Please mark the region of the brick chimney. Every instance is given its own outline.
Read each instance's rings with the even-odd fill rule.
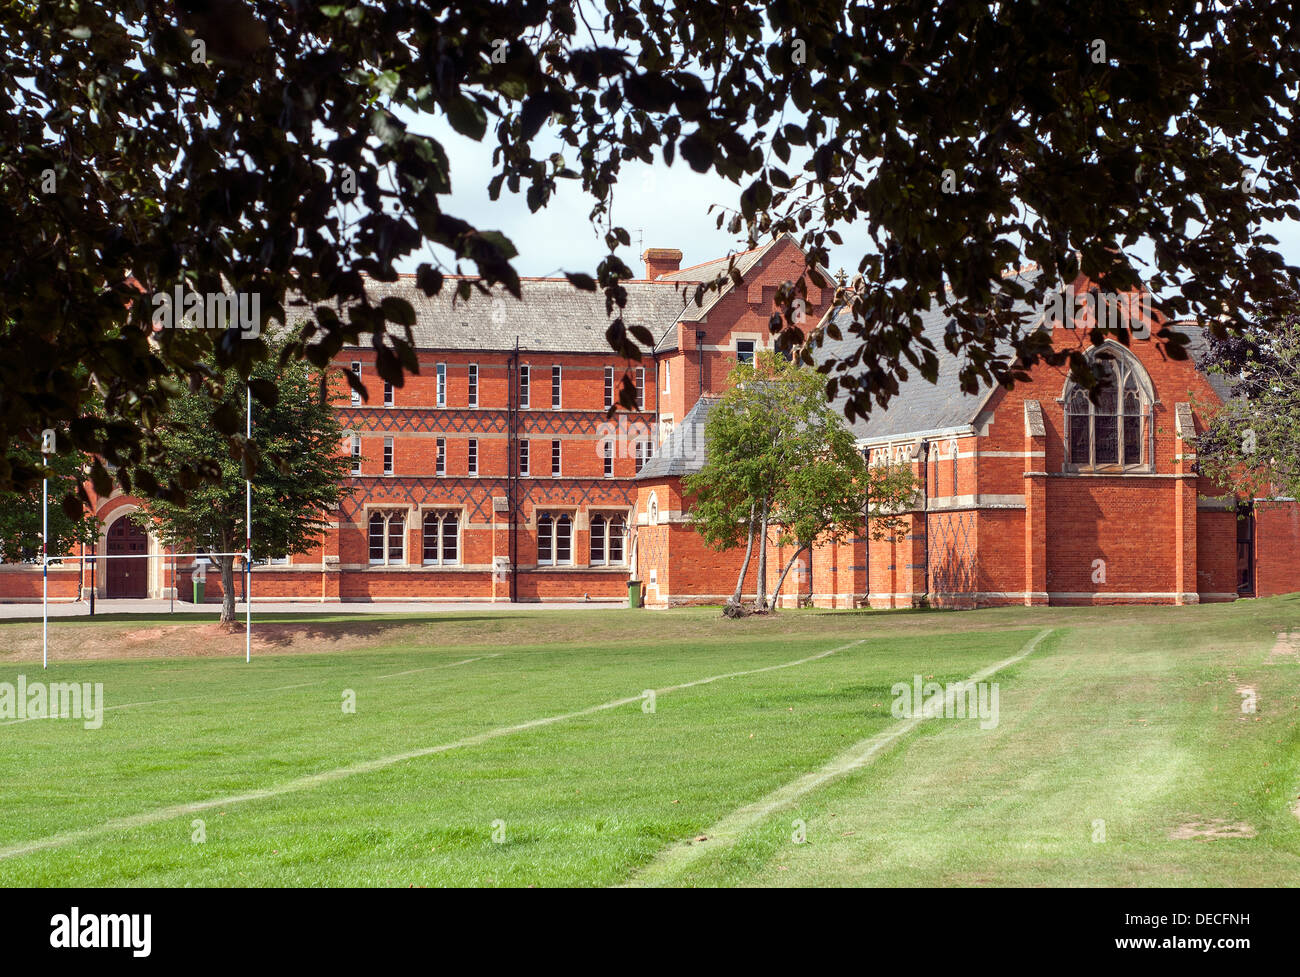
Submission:
[[[643,253],[642,257],[646,267],[646,280],[654,280],[666,274],[680,270],[683,255],[680,250],[659,248],[649,248]]]

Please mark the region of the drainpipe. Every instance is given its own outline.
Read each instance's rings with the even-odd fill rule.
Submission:
[[[864,547],[864,598],[867,608],[870,609],[869,596],[871,592],[871,535],[869,523],[870,511],[869,477],[868,480],[868,488],[864,496],[863,525]],[[862,451],[864,461],[870,465],[870,449],[863,446]]]
[[[928,555],[929,543],[929,518],[930,512],[928,479],[930,442],[922,439],[920,454],[922,472],[923,492],[923,527],[924,537],[923,560],[923,579],[924,595],[928,603],[930,596],[930,579]]]
[[[650,441],[647,449],[657,455],[657,441],[661,427],[660,379],[658,373],[658,345],[661,340],[657,340],[655,346],[651,349],[652,363],[654,374],[654,414],[653,429],[650,433]],[[646,457],[647,462],[650,457]]]
[[[518,542],[517,538],[519,515],[517,511],[518,497],[518,409],[519,341],[517,336],[514,349],[509,361],[507,397],[508,429],[508,517],[510,521],[509,538],[509,548],[511,572],[510,591],[510,603],[516,603],[518,599]]]

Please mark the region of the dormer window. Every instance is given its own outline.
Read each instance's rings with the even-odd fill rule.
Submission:
[[[1148,471],[1152,469],[1152,400],[1150,382],[1140,365],[1130,354],[1109,345],[1093,356],[1092,367],[1101,384],[1093,401],[1086,390],[1071,382],[1067,386],[1064,398],[1066,464],[1069,470],[1091,472],[1115,472]]]

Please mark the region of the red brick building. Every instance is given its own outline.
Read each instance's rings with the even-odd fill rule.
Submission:
[[[525,279],[521,296],[425,297],[410,279],[371,285],[374,300],[400,295],[413,305],[420,373],[391,388],[378,379],[370,349],[344,349],[336,365],[358,371],[370,395],[338,403],[354,463],[353,494],[308,552],[258,565],[252,575],[254,600],[625,600],[629,578],[638,580],[648,606],[720,601],[731,593],[743,553],[710,551],[694,532],[680,480],[702,464],[707,415],[733,364],[772,346],[767,326],[777,287],[807,275],[807,321],[826,325],[834,283],[811,270],[791,237],[735,257],[739,281],[694,302],[695,287],[727,269],[726,259],[681,269],[681,251],[647,250],[645,279],[627,283],[626,322],[647,327],[658,341],[642,362],[620,361],[607,348],[604,295],[576,290],[565,279]],[[866,531],[845,543],[817,548],[787,580],[783,603],[807,600],[829,607],[1137,602],[1189,603],[1300,590],[1300,517],[1294,502],[1258,500],[1243,520],[1227,509],[1219,491],[1196,474],[1194,441],[1204,407],[1223,393],[1194,362],[1171,360],[1148,338],[1096,350],[1116,379],[1115,394],[1094,406],[1055,368],[1037,364],[1028,383],[971,396],[960,392],[955,359],[942,356],[938,384],[907,380],[889,408],[853,425],[860,445],[872,458],[909,462],[923,485],[903,539],[868,542]],[[99,597],[167,596],[173,586],[166,560],[115,560],[94,581]],[[159,552],[158,541],[123,518],[139,501],[118,494],[100,503],[101,553]],[[39,567],[0,567],[0,600],[40,600]],[[89,596],[88,568],[51,567],[51,596],[65,601]],[[1044,325],[1057,345],[1087,347],[1087,317]],[[640,410],[607,415],[625,375],[636,384]],[[936,310],[923,318],[924,330],[940,350],[947,319]],[[772,545],[768,563],[769,591],[790,554]],[[1186,324],[1194,353],[1203,345],[1200,329]],[[756,559],[743,591],[755,592]],[[822,332],[819,350],[840,352]]]
[[[888,408],[852,425],[860,446],[872,459],[910,464],[922,485],[902,538],[874,541],[864,534],[849,542],[815,549],[781,602],[805,599],[827,607],[979,606],[1009,604],[1196,603],[1300,591],[1300,513],[1294,500],[1253,500],[1239,519],[1221,490],[1197,474],[1195,440],[1205,407],[1221,402],[1227,391],[1197,365],[1204,350],[1204,330],[1193,324],[1176,325],[1190,340],[1191,361],[1170,359],[1155,339],[1135,338],[1127,348],[1112,340],[1088,354],[1116,381],[1095,405],[1068,379],[1067,371],[1040,363],[1030,369],[1031,381],[970,396],[960,389],[957,359],[942,354],[936,385],[912,374]],[[681,497],[681,477],[698,469],[703,457],[703,428],[713,401],[704,398],[640,476],[641,572],[652,606],[720,599],[733,588],[741,556],[711,553],[690,529],[688,506]],[[1054,345],[1089,350],[1090,315],[1043,316],[1038,327],[1051,330]],[[940,351],[948,318],[935,309],[922,318],[924,333]],[[790,554],[772,547],[769,556],[769,590]],[[821,352],[848,353],[851,340],[833,342],[822,335]],[[1090,284],[1083,278],[1073,284],[1076,294],[1086,294]]]
[[[737,358],[771,346],[767,325],[777,287],[806,273],[803,254],[788,237],[735,257],[744,280],[694,300],[696,287],[727,268],[726,258],[681,270],[681,251],[652,248],[645,253],[646,279],[626,283],[625,323],[645,326],[659,341],[642,362],[619,360],[607,346],[605,295],[574,289],[566,279],[524,279],[521,300],[500,293],[458,302],[451,288],[430,299],[410,279],[369,285],[374,302],[394,294],[412,303],[420,372],[394,388],[380,380],[370,348],[344,349],[335,364],[358,372],[370,395],[338,403],[347,436],[343,448],[354,456],[353,494],[310,550],[254,567],[252,589],[255,600],[626,600],[635,557],[636,476],[661,436],[688,412],[700,394],[717,388]],[[94,588],[101,598],[169,596],[172,583],[168,560],[103,561]],[[159,553],[158,540],[122,517],[139,508],[139,500],[116,494],[96,507],[104,526],[100,554]],[[0,574],[0,600],[40,599],[40,568],[18,566]],[[90,570],[72,566],[51,568],[51,596],[61,601],[89,595]],[[625,375],[636,385],[640,410],[607,415]],[[815,322],[825,311],[824,281],[809,288],[807,315]],[[189,567],[181,568],[179,597],[189,597]],[[220,594],[215,573],[206,579],[209,600]]]

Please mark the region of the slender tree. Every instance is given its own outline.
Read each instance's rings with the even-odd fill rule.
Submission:
[[[225,454],[217,472],[193,487],[183,500],[149,499],[138,517],[142,525],[151,526],[168,545],[204,547],[215,553],[235,553],[245,548],[245,473],[253,471],[252,510],[254,560],[309,551],[326,527],[328,514],[336,509],[349,490],[345,486],[350,463],[342,450],[343,432],[331,400],[340,384],[327,385],[304,361],[290,360],[278,368],[273,361],[256,364],[251,382],[262,384],[266,401],[253,401],[252,442],[242,446],[241,458],[259,462],[255,468]],[[173,399],[158,431],[166,463],[187,474],[189,480],[223,450],[224,436],[207,422],[214,413],[242,416],[246,405],[246,384],[232,368],[218,373],[198,390]],[[215,557],[223,587],[222,623],[233,622],[235,609],[234,556]]]
[[[790,402],[796,386],[777,378],[794,378],[796,369],[780,358],[764,352],[753,364],[739,363],[728,376],[728,387],[711,411],[705,429],[706,456],[702,469],[685,480],[693,524],[708,545],[722,552],[746,543],[746,553],[733,595],[733,602],[738,604],[752,556],[758,558],[756,608],[766,607],[766,547],[762,544],[771,507],[780,486],[792,429],[786,424],[798,416]],[[815,374],[808,374],[820,397],[820,387]]]
[[[753,364],[738,364],[729,376],[727,388],[710,413],[705,432],[706,460],[700,471],[685,479],[693,524],[708,545],[720,551],[747,545],[731,603],[739,604],[752,554],[757,561],[755,610],[767,610],[767,545],[774,541],[798,543],[799,549],[783,569],[776,593],[797,556],[820,539],[841,539],[844,534],[864,528],[870,491],[878,515],[902,503],[914,489],[910,474],[869,472],[844,421],[826,401],[819,375],[777,354],[761,352]],[[887,516],[876,531],[883,533],[890,522]]]

